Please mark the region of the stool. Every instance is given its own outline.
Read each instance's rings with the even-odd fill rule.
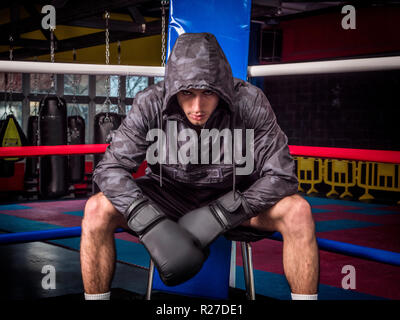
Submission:
[[[255,300],[255,291],[251,246],[249,242],[240,241],[242,253],[244,275],[246,290],[246,296],[248,300]],[[232,241],[227,240],[223,237],[219,237],[210,247],[210,257],[206,260],[212,259],[226,265],[230,263],[227,253],[230,255],[230,247],[228,253],[226,244],[229,244],[232,248]],[[157,285],[159,290],[187,295],[197,296],[193,290],[199,284],[192,280],[193,278],[178,286],[166,287],[157,276]],[[151,296],[154,283],[154,279],[155,271],[158,274],[154,267],[154,263],[152,259],[150,259],[150,264],[148,278],[146,297],[146,300],[151,300]],[[223,277],[228,285],[229,279],[229,275],[224,275],[225,271],[220,271],[219,274],[215,274],[212,276]],[[208,272],[203,277],[210,274],[210,270],[203,270],[211,267],[206,266],[207,260],[206,262],[201,271],[194,278],[198,277],[202,270]],[[228,297],[223,294],[211,296],[213,297],[211,298],[224,299]],[[200,280],[200,285],[204,290],[204,281]]]

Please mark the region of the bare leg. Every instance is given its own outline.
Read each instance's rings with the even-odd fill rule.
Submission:
[[[315,236],[306,236],[306,235],[299,237],[288,235],[284,236],[283,249],[283,259],[284,271],[292,292],[298,294],[317,294],[319,276],[319,258],[318,249]]]
[[[247,221],[244,225],[267,231],[279,231],[283,237],[283,262],[284,272],[292,292],[298,294],[316,294],[318,289],[319,273],[319,254],[315,234],[315,227],[311,212],[311,209],[307,201],[297,194],[283,199],[267,211]]]
[[[109,291],[111,282],[115,268],[115,251],[114,230],[118,227],[127,228],[126,222],[121,214],[115,209],[111,203],[102,193],[98,193],[90,198],[86,204],[84,212],[84,217],[82,221],[82,230],[80,254],[82,276],[85,293],[92,294],[104,293]]]

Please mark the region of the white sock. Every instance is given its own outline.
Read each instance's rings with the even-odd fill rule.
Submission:
[[[292,300],[318,300],[318,294],[313,294],[309,295],[305,294],[297,294],[291,293]]]
[[[107,293],[95,294],[90,294],[84,293],[84,296],[85,300],[110,300],[110,298],[111,292],[105,292]]]

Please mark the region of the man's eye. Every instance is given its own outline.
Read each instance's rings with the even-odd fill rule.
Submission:
[[[214,93],[214,92],[210,90],[207,90],[202,93],[205,95],[213,95]]]
[[[191,95],[191,92],[186,90],[184,90],[180,92],[182,93],[182,94],[186,96]]]

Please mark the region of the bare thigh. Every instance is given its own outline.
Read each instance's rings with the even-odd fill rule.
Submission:
[[[255,228],[259,230],[272,232],[275,231],[281,231],[285,222],[285,218],[289,211],[293,209],[293,207],[301,203],[307,202],[304,198],[297,194],[293,194],[295,195],[288,196],[282,199],[273,206],[267,210],[248,220],[242,223],[242,226]]]

